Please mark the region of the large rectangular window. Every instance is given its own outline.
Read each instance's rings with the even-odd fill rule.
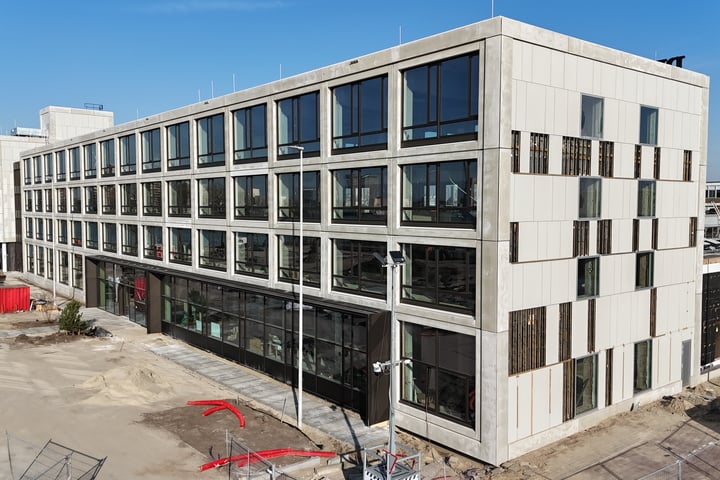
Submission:
[[[283,221],[299,221],[300,217],[300,196],[299,173],[285,173],[278,175],[278,220]],[[320,200],[320,171],[303,172],[303,220],[306,222],[319,222],[321,205]]]
[[[235,273],[238,274],[252,275],[267,278],[269,270],[268,234],[235,232]]]
[[[53,175],[54,169],[54,158],[52,153],[45,153],[44,156],[45,179],[45,183],[50,183],[53,181],[54,173]]]
[[[117,252],[117,227],[115,223],[103,223],[103,250],[109,252]]]
[[[633,344],[634,346],[634,367],[633,382],[634,392],[637,393],[651,388],[651,374],[652,352],[652,344],[650,339]]]
[[[599,218],[601,214],[601,180],[598,178],[582,177],[579,180],[579,210],[578,214],[579,218]]]
[[[340,223],[380,223],[385,224],[387,220],[387,167],[374,167],[339,170],[333,172],[333,222]]]
[[[137,225],[124,224],[122,227],[122,254],[126,255],[137,256],[138,254],[138,229]]]
[[[63,244],[67,244],[68,240],[68,229],[67,220],[57,220],[58,228],[58,237],[57,242]]]
[[[581,112],[581,137],[603,138],[603,111],[604,103],[602,98],[583,95],[582,97]]]
[[[97,174],[97,151],[96,144],[92,143],[84,146],[84,155],[85,165],[84,178],[96,178]]]
[[[158,226],[144,226],[144,258],[159,260],[163,260],[163,248],[162,227]]]
[[[81,176],[81,166],[80,151],[80,147],[75,147],[70,149],[69,148],[70,166],[70,180],[79,180]]]
[[[184,122],[173,125],[167,127],[167,161],[168,169],[181,169],[190,167],[190,150],[189,127],[189,122]]]
[[[184,180],[168,181],[168,216],[184,216],[189,217],[191,213],[191,204],[190,179]]]
[[[407,165],[402,167],[402,212],[401,223],[406,224],[421,224],[435,226],[449,224],[473,229],[476,225],[477,195],[477,160],[447,162]]]
[[[279,156],[294,154],[298,153],[289,146],[298,145],[304,147],[304,155],[316,155],[320,150],[319,107],[319,92],[314,92],[281,100],[277,102],[278,120],[278,152]]]
[[[136,138],[135,134],[131,134],[119,138],[120,171],[121,174],[132,174],[136,173]]]
[[[282,235],[278,237],[279,252],[278,259],[278,272],[279,280],[295,283],[299,282],[299,254],[300,250],[299,241],[299,236]],[[303,236],[303,281],[305,285],[316,287],[320,287],[320,273],[321,261],[320,238]]]
[[[116,187],[113,183],[109,185],[102,185],[102,213],[106,215],[116,215]]]
[[[590,356],[575,360],[575,411],[576,415],[592,410],[597,408],[597,355]]]
[[[65,150],[60,150],[62,151],[57,151],[55,155],[56,159],[56,181],[66,181],[66,176],[67,168]]]
[[[599,257],[589,257],[587,258],[579,258],[578,261],[577,286],[577,297],[591,297],[599,295]]]
[[[101,173],[102,177],[115,176],[115,146],[114,139],[108,139],[110,140],[101,141],[100,144],[101,168]]]
[[[402,360],[410,360],[402,365],[401,400],[423,411],[447,418],[453,421],[474,427],[479,396],[475,393],[476,381],[475,374],[476,354],[475,337],[445,330],[405,322],[402,324],[401,349]]]
[[[455,247],[443,245],[424,245],[415,244],[405,246],[406,264],[401,271],[401,297],[403,302],[412,303],[447,310],[456,310],[470,313],[475,311],[476,287],[476,250],[472,248]]]
[[[159,127],[148,131],[142,132],[141,136],[142,140],[142,172],[151,172],[160,171],[161,167],[161,154],[160,131]]]
[[[212,166],[223,165],[225,162],[225,153],[224,114],[220,113],[215,115],[197,120],[198,166]]]
[[[478,131],[479,58],[477,52],[469,55],[462,56],[410,69],[403,72],[403,126],[402,137],[403,145],[407,145],[445,141],[476,140]]]
[[[348,240],[335,239],[333,243],[333,262],[332,289],[382,298],[386,298],[387,282],[387,269],[377,260],[376,255],[385,258],[387,254],[387,245],[383,242],[375,242],[355,240]]]
[[[162,214],[162,201],[161,182],[148,182],[143,184],[143,214],[150,216],[158,216]]]
[[[191,229],[181,228],[170,228],[170,242],[169,261],[172,263],[176,263],[190,265],[192,262],[192,242]]]
[[[508,352],[509,358],[508,371],[509,375],[514,375],[542,367],[546,365],[546,307],[538,307],[509,312]]]
[[[645,106],[640,106],[640,131],[639,142],[640,144],[657,145],[658,131],[658,110],[659,109]]]
[[[82,255],[78,254],[73,254],[73,287],[82,290],[84,286],[83,273],[83,259]]]
[[[234,123],[234,163],[241,163],[265,160],[268,154],[267,147],[267,130],[266,107],[265,103],[251,107],[242,109],[233,113]]]
[[[85,187],[85,213],[90,214],[96,214],[97,212],[98,199],[97,194],[97,186],[91,186],[89,187]]]
[[[70,189],[71,213],[82,213],[82,191],[80,187],[72,187]]]
[[[638,183],[638,211],[637,213],[638,217],[651,217],[655,216],[655,180],[640,180]]]
[[[127,184],[120,184],[121,200],[121,215],[137,215],[137,184],[133,183]]]
[[[372,149],[387,148],[387,119],[388,105],[387,76],[381,76],[333,88],[333,150],[355,149],[357,148]]]
[[[234,215],[236,219],[268,220],[267,185],[267,175],[262,175],[241,176],[234,178],[235,189],[234,194]]]
[[[199,217],[220,218],[225,218],[226,214],[226,205],[225,176],[216,178],[202,179],[198,180],[198,201]]]
[[[86,248],[93,249],[97,250],[99,246],[99,241],[98,222],[86,222]]]
[[[226,247],[226,231],[204,230],[199,230],[199,263],[200,267],[225,271],[227,266]]]

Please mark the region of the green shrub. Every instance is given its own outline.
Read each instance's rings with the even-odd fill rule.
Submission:
[[[86,322],[82,318],[82,313],[79,312],[81,305],[77,300],[71,300],[63,308],[59,318],[59,329],[68,333],[76,335],[80,334],[87,326]]]

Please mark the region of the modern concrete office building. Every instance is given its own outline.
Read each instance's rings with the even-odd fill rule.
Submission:
[[[23,265],[20,232],[23,230],[16,227],[20,219],[16,214],[20,204],[20,192],[15,189],[20,180],[14,176],[19,175],[14,169],[20,158],[20,152],[42,145],[108,127],[113,125],[113,113],[97,110],[57,107],[52,106],[40,110],[40,128],[17,127],[12,129],[11,135],[0,135],[0,206],[0,271],[21,270]],[[48,180],[52,182],[52,170],[49,170]]]
[[[636,404],[671,394],[699,380],[702,235],[709,79],[703,75],[499,17],[330,66],[22,153],[26,271],[31,279],[146,325],[149,332],[165,332],[293,384],[297,378],[298,311],[303,311],[303,389],[359,411],[369,424],[388,418],[388,377],[372,375],[372,362],[388,360],[391,346],[406,363],[398,368],[395,409],[397,426],[474,457],[496,464],[595,424]],[[376,259],[398,250],[407,259],[395,278]],[[303,172],[303,270],[299,271],[300,168]],[[305,306],[298,308],[298,279],[302,272]],[[390,339],[393,309],[399,335]]]

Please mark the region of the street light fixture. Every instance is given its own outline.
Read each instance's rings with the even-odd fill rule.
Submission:
[[[303,313],[304,309],[303,296],[303,279],[304,273],[303,269],[304,253],[303,225],[304,221],[304,208],[303,159],[304,147],[299,145],[291,145],[287,147],[299,151],[299,298],[298,321],[298,400],[297,423],[297,428],[302,431],[302,418],[303,404],[302,400],[303,384]]]
[[[395,367],[401,364],[408,363],[408,361],[398,361],[395,356],[396,321],[395,314],[395,297],[396,271],[397,267],[404,265],[406,260],[401,251],[390,251],[384,259],[379,253],[374,253],[375,258],[380,262],[383,268],[389,268],[391,271],[391,299],[390,342],[390,361],[381,363],[376,361],[373,365],[373,371],[377,373],[389,373],[389,430],[388,451],[386,457],[386,479],[390,480],[392,475],[392,467],[393,463],[392,458],[396,455],[395,438],[395,414],[394,410],[395,398],[394,377]]]

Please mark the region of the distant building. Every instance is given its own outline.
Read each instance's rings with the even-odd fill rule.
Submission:
[[[396,414],[397,426],[495,465],[595,424],[632,406],[675,393],[701,379],[701,268],[707,132],[708,77],[693,72],[499,17],[313,71],[67,140],[54,141],[22,153],[24,263],[28,278],[145,325],[149,332],[164,332],[292,384],[297,376],[297,293],[300,274],[305,287],[303,368],[305,390],[360,412],[369,424],[388,418],[388,377],[372,375],[372,362],[387,360],[392,346],[407,363],[398,369]],[[393,250],[405,255],[394,299],[390,273],[376,259]],[[300,201],[298,145],[303,148],[303,205]],[[299,209],[303,208],[304,249],[299,251]],[[389,338],[392,305],[397,316],[397,338]]]
[[[20,216],[15,213],[20,210],[21,200],[19,189],[15,190],[15,184],[19,185],[19,170],[14,172],[14,164],[20,159],[20,152],[56,141],[70,138],[108,127],[113,126],[113,114],[109,112],[94,111],[85,109],[58,107],[51,106],[40,111],[40,128],[17,127],[12,129],[11,135],[0,135],[0,208],[0,271],[21,270],[23,265],[21,248],[22,232],[20,225]],[[41,184],[44,179],[35,177],[33,180]],[[46,179],[52,182],[52,169]]]

